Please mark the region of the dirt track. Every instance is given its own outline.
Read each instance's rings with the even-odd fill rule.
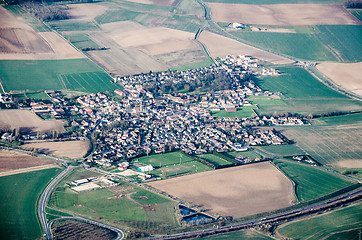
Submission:
[[[220,22],[235,22],[251,24],[283,25],[357,25],[361,24],[358,20],[341,5],[327,4],[283,4],[261,5],[239,4],[215,3],[207,3],[211,9],[213,21]]]
[[[287,58],[276,55],[253,47],[217,34],[206,31],[203,31],[199,38],[199,40],[205,44],[209,51],[212,57],[216,58],[219,57],[224,57],[228,55],[235,55],[233,56],[242,55],[253,56],[253,57],[276,64],[285,64],[295,62]]]
[[[280,172],[274,166],[267,162],[260,163],[206,172],[160,181],[149,183],[150,186],[197,205],[202,205],[204,209],[210,209],[215,212],[225,216],[232,216],[237,218],[290,206],[292,201],[294,200],[292,183]]]

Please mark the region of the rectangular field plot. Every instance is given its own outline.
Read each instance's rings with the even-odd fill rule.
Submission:
[[[111,85],[110,80],[109,82],[110,78],[106,73],[98,72],[89,72],[87,73],[81,73],[66,75],[60,75],[61,79],[65,89],[69,89],[76,90],[84,92],[92,92],[94,93],[101,92],[109,90],[115,90],[117,86]]]
[[[355,125],[345,126],[326,127],[311,127],[289,128],[282,132],[287,138],[295,141],[297,146],[298,146],[320,163],[335,166],[339,161],[350,160],[357,160],[362,158],[362,148],[360,141],[362,138],[361,125]]]
[[[222,111],[212,113],[213,116],[220,117],[240,117],[238,118],[250,117],[255,112],[252,110],[257,108],[254,106],[244,106],[241,108],[237,108],[237,111],[233,112],[227,112],[224,110],[220,110]]]
[[[183,175],[212,170],[212,168],[207,166],[203,164],[180,152],[171,152],[173,153],[160,154],[152,155],[147,157],[143,157],[133,160],[136,162],[146,165],[150,164],[156,169],[150,172],[150,173],[160,177],[167,178]]]
[[[212,212],[220,214],[224,216],[232,216],[235,218],[251,215],[290,206],[294,199],[292,184],[287,177],[268,162],[258,163],[206,172],[159,181],[148,183],[151,186],[165,192],[196,205],[201,205],[206,209],[211,209]]]
[[[90,39],[88,35],[84,34],[75,35],[64,35],[64,37],[70,41],[73,45],[79,49],[92,48],[99,48],[100,46]]]
[[[32,91],[43,90],[81,90],[85,92],[90,92],[110,90],[116,89],[115,85],[112,83],[112,79],[101,70],[97,65],[86,59],[74,59],[70,60],[0,60],[0,79],[5,91],[9,92],[14,91],[23,91],[28,90]],[[65,81],[59,76],[66,76]]]
[[[350,181],[348,181],[338,176],[326,171],[319,168],[301,163],[294,162],[286,160],[275,160],[274,162],[295,184],[295,193],[299,201],[303,202],[319,198],[354,184]]]
[[[76,22],[62,21],[53,21],[49,23],[50,26],[57,31],[63,32],[68,31],[92,31],[97,30],[100,28],[93,22],[83,22],[74,21]]]
[[[197,155],[197,157],[204,159],[209,162],[216,166],[217,167],[224,166],[236,163],[236,161],[232,161],[225,159],[228,157],[223,158],[214,154],[200,154],[202,155]]]
[[[288,238],[293,239],[299,238],[302,239],[344,239],[357,240],[359,235],[359,231],[362,227],[362,220],[361,216],[362,208],[362,202],[354,205],[346,207],[342,209],[327,213],[322,215],[316,216],[309,218],[296,221],[283,225],[277,230],[279,234]]]
[[[227,152],[222,154],[224,155],[231,158],[243,157],[252,158],[252,159],[255,158],[260,158],[261,156],[253,151],[247,151],[243,152]]]

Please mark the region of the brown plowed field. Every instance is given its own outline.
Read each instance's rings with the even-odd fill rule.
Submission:
[[[219,57],[224,57],[228,55],[235,55],[233,56],[241,55],[252,56],[262,60],[270,62],[276,64],[285,64],[295,62],[287,58],[276,55],[256,48],[242,43],[232,39],[213,33],[207,31],[203,31],[199,38],[199,40],[205,44],[209,51],[212,57],[216,58]]]
[[[21,169],[32,167],[52,164],[56,163],[54,162],[56,161],[45,158],[42,158],[14,152],[4,151],[0,151],[0,172],[6,172]],[[15,173],[11,173],[9,174],[13,174]]]
[[[54,155],[60,157],[64,157],[72,159],[77,159],[82,157],[86,154],[88,147],[87,143],[84,141],[65,141],[61,142],[49,142],[33,143],[22,145],[22,147],[29,148],[34,148],[41,149],[46,152],[46,154]]]
[[[320,71],[333,81],[334,83],[342,88],[352,92],[361,96],[362,96],[362,76],[361,72],[362,68],[362,62],[356,63],[330,63],[324,62],[326,63],[321,63],[317,65],[317,69]]]
[[[211,10],[213,20],[217,22],[235,22],[251,24],[283,25],[360,25],[359,21],[341,5],[329,4],[283,4],[261,5],[238,4],[218,3],[207,3]]]
[[[64,131],[63,122],[59,120],[43,120],[34,113],[30,111],[26,110],[0,110],[0,129],[7,130],[18,128],[21,133],[41,132],[40,133],[53,131],[62,132]]]
[[[344,168],[362,168],[362,159],[345,159],[347,160],[343,160],[339,161],[336,165],[339,167]]]
[[[214,212],[226,216],[232,216],[236,218],[278,209],[290,206],[294,200],[292,183],[279,171],[274,166],[268,162],[264,162],[247,165],[212,171],[204,172],[176,178],[149,183],[150,186],[197,205],[201,205],[206,209],[210,209]]]
[[[57,59],[66,59],[83,58],[85,57],[54,32],[36,32],[19,17],[15,16],[0,5],[0,60],[8,59],[11,60],[34,60]]]

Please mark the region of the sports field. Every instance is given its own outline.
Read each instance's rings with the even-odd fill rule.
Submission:
[[[213,116],[220,117],[234,117],[245,118],[249,117],[253,114],[255,114],[253,110],[257,108],[255,106],[244,106],[240,108],[237,108],[237,111],[233,112],[227,112],[224,110],[219,111],[214,113],[212,112],[211,112]]]
[[[297,197],[298,201],[303,202],[319,198],[349,186],[353,183],[335,175],[319,168],[301,163],[285,160],[275,160],[274,162],[295,184],[295,193]]]
[[[67,89],[72,90],[76,90],[86,92],[98,92],[115,90],[118,87],[112,83],[112,79],[97,66],[89,60],[83,59],[73,59],[69,60],[38,60],[34,61],[30,60],[0,60],[0,79],[6,92],[21,90],[63,90]]]
[[[161,181],[152,182],[147,184],[153,187],[196,205],[202,205],[202,209],[209,209],[213,212],[226,216],[232,216],[236,218],[242,217],[290,206],[294,199],[293,194],[293,188],[290,180],[268,162],[258,163],[206,172],[189,175]]]
[[[361,216],[362,208],[362,202],[354,205],[346,207],[342,209],[316,216],[300,220],[285,224],[279,227],[276,231],[281,235],[293,239],[340,239],[359,240],[359,231],[362,227],[362,220]]]
[[[36,216],[36,202],[40,194],[48,182],[53,177],[61,171],[58,167],[50,169],[25,173],[10,176],[0,177],[0,208],[1,212],[0,223],[0,239],[40,239],[42,235],[41,229]]]
[[[106,223],[110,223],[119,227],[138,228],[159,230],[165,227],[173,227],[177,225],[174,209],[174,202],[159,195],[146,190],[130,183],[120,181],[120,185],[104,189],[100,189],[75,193],[68,188],[65,184],[74,180],[92,176],[93,172],[83,170],[74,172],[60,183],[52,194],[49,201],[51,206],[55,206],[98,221],[101,219]]]
[[[160,177],[167,178],[183,175],[206,171],[212,170],[212,168],[205,165],[193,159],[186,155],[181,152],[170,152],[172,153],[158,154],[152,155],[139,158],[133,160],[133,163],[140,163],[144,165],[150,164],[156,169],[150,172],[150,173]]]

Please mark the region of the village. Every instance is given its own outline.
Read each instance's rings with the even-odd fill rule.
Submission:
[[[109,167],[140,156],[178,151],[193,155],[216,152],[241,151],[247,150],[249,146],[278,144],[287,144],[286,139],[278,132],[274,130],[261,130],[254,127],[280,125],[304,125],[303,121],[297,117],[285,117],[259,116],[256,111],[250,117],[218,117],[211,114],[218,111],[235,112],[246,106],[254,106],[247,99],[251,96],[272,96],[280,94],[264,91],[254,84],[251,77],[255,75],[274,75],[279,74],[276,70],[265,68],[257,63],[257,59],[241,56],[234,57],[230,56],[219,60],[221,64],[208,67],[179,72],[148,73],[135,76],[118,77],[113,80],[122,86],[122,90],[117,89],[112,93],[95,93],[72,98],[65,97],[61,92],[53,91],[45,92],[52,101],[24,101],[17,103],[17,108],[30,110],[42,117],[46,116],[64,120],[66,131],[62,133],[48,133],[32,135],[23,135],[15,131],[3,133],[1,140],[6,141],[17,140],[21,142],[39,139],[56,139],[71,140],[88,137],[93,138],[95,149],[90,162],[99,166]],[[0,100],[4,99],[7,104],[12,104],[11,97],[3,95]],[[120,168],[125,169],[128,167],[121,164]],[[209,80],[209,86],[205,84]]]

